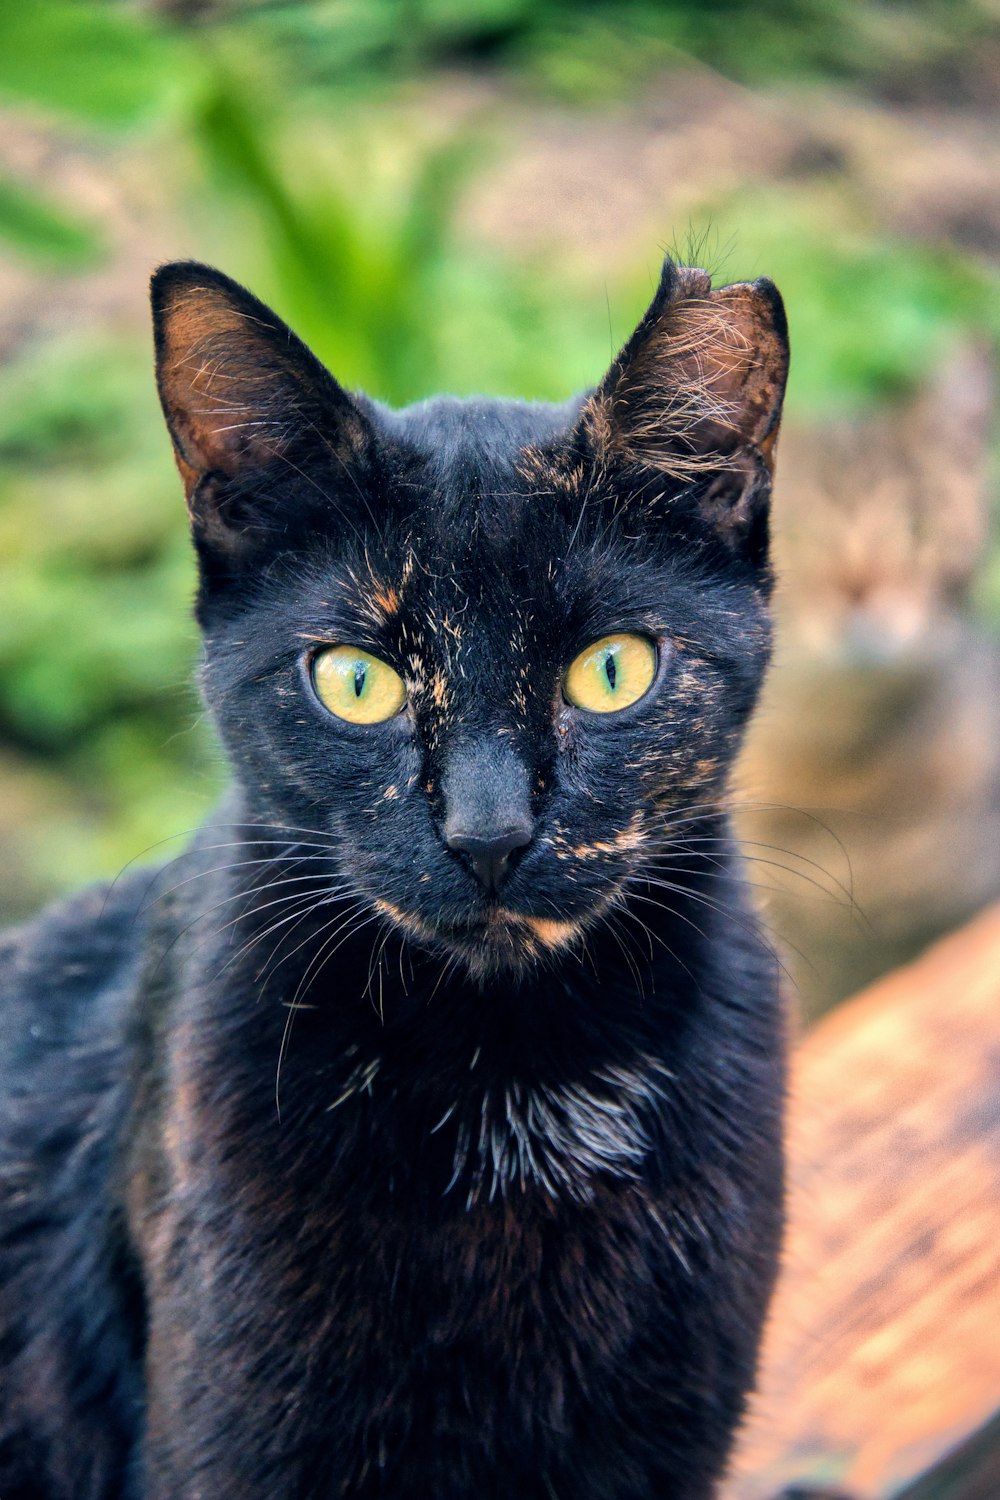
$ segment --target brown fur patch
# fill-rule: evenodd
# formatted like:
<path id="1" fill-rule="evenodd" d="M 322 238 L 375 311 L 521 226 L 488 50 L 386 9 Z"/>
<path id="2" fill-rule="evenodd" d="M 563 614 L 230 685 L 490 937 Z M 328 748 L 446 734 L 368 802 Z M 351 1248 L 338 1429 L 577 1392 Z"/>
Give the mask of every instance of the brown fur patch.
<path id="1" fill-rule="evenodd" d="M 580 928 L 576 923 L 546 918 L 524 917 L 518 919 L 524 923 L 543 946 L 551 950 L 556 950 L 570 944 L 580 936 Z"/>
<path id="2" fill-rule="evenodd" d="M 434 933 L 420 918 L 408 913 L 391 903 L 378 897 L 373 903 L 376 910 L 382 915 L 388 918 L 410 936 L 420 941 L 428 941 L 433 939 Z"/>
<path id="3" fill-rule="evenodd" d="M 516 463 L 517 472 L 536 492 L 573 494 L 582 490 L 585 479 L 585 470 L 583 462 L 561 451 L 547 452 L 534 445 L 527 445 L 519 451 Z"/>
<path id="4" fill-rule="evenodd" d="M 273 457 L 281 445 L 281 427 L 267 418 L 276 386 L 288 377 L 276 364 L 269 344 L 260 333 L 275 335 L 278 328 L 260 324 L 235 308 L 220 287 L 194 285 L 175 291 L 163 314 L 159 375 L 160 392 L 175 445 L 175 454 L 188 496 L 201 473 L 211 470 L 233 472 L 241 456 L 252 450 L 260 457 Z"/>
<path id="5" fill-rule="evenodd" d="M 642 830 L 642 812 L 636 811 L 632 816 L 627 827 L 621 830 L 609 840 L 598 840 L 572 847 L 558 857 L 565 858 L 569 855 L 581 860 L 585 861 L 605 855 L 611 855 L 634 851 L 642 847 L 645 841 L 645 835 Z"/>
<path id="6" fill-rule="evenodd" d="M 401 602 L 400 595 L 396 588 L 390 585 L 377 585 L 372 595 L 372 602 L 383 615 L 390 618 L 398 612 Z"/>
<path id="7" fill-rule="evenodd" d="M 255 316 L 237 303 L 238 291 L 196 280 L 169 287 L 157 312 L 159 392 L 175 448 L 175 457 L 189 502 L 201 476 L 210 471 L 232 476 L 243 466 L 261 466 L 282 455 L 318 403 L 312 381 L 322 377 L 307 354 L 276 316 Z M 343 460 L 359 451 L 364 439 L 363 422 L 346 397 L 323 435 L 332 452 Z M 327 401 L 338 392 L 332 381 L 322 397 Z"/>

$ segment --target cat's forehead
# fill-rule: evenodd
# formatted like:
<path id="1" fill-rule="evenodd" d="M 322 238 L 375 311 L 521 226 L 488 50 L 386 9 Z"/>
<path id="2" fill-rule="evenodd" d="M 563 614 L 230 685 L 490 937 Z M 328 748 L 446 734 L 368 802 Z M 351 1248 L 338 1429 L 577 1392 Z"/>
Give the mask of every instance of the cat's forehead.
<path id="1" fill-rule="evenodd" d="M 533 570 L 546 567 L 565 517 L 557 513 L 556 498 L 539 477 L 539 454 L 560 452 L 570 441 L 579 402 L 547 406 L 500 400 L 441 397 L 398 412 L 379 412 L 379 423 L 388 454 L 385 470 L 390 494 L 382 493 L 386 520 L 367 551 L 382 558 L 382 568 L 394 589 L 405 583 L 409 601 L 419 599 L 443 609 L 453 609 L 461 595 L 472 599 L 523 584 L 531 592 Z"/>
<path id="2" fill-rule="evenodd" d="M 464 466 L 488 470 L 495 465 L 514 462 L 519 451 L 526 446 L 552 442 L 569 433 L 580 411 L 583 397 L 575 397 L 561 404 L 536 403 L 498 398 L 438 396 L 399 410 L 377 407 L 378 425 L 387 437 L 418 454 L 443 474 Z"/>
<path id="3" fill-rule="evenodd" d="M 481 640 L 517 622 L 522 631 L 525 620 L 551 609 L 556 583 L 566 570 L 557 570 L 548 544 L 553 528 L 551 515 L 524 516 L 525 501 L 513 496 L 509 503 L 509 526 L 492 537 L 485 526 L 466 516 L 461 530 L 440 516 L 430 525 L 368 545 L 351 571 L 349 592 L 374 623 L 414 636 L 451 654 L 470 634 Z"/>
<path id="4" fill-rule="evenodd" d="M 555 406 L 494 399 L 439 397 L 395 413 L 380 413 L 382 430 L 398 462 L 392 466 L 405 476 L 400 503 L 420 513 L 424 532 L 444 531 L 453 545 L 467 532 L 499 528 L 501 535 L 525 492 L 539 493 L 525 456 L 543 451 L 557 453 L 569 445 L 579 411 L 579 400 Z"/>
<path id="5" fill-rule="evenodd" d="M 601 484 L 578 450 L 580 398 L 556 407 L 510 401 L 443 397 L 397 412 L 374 408 L 381 438 L 379 489 L 359 527 L 340 534 L 344 551 L 333 572 L 347 583 L 341 594 L 344 606 L 357 612 L 362 623 L 413 633 L 453 654 L 460 641 L 472 637 L 484 643 L 524 644 L 546 620 L 555 628 L 560 616 L 627 613 L 642 591 L 639 575 L 663 561 L 636 516 L 624 526 L 622 516 L 600 505 Z"/>

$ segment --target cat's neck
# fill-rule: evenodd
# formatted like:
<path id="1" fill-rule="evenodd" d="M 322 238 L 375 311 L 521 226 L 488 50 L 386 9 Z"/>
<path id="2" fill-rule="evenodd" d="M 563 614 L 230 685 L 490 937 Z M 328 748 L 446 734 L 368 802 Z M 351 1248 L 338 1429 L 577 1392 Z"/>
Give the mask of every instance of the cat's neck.
<path id="1" fill-rule="evenodd" d="M 594 1172 L 625 1178 L 637 1171 L 664 1119 L 680 1120 L 691 1087 L 703 1088 L 719 1038 L 741 1022 L 725 996 L 744 990 L 771 966 L 724 846 L 713 839 L 703 866 L 691 858 L 661 905 L 649 905 L 650 891 L 588 934 L 584 944 L 517 971 L 476 979 L 446 957 L 427 951 L 353 903 L 350 893 L 289 908 L 287 928 L 274 928 L 285 908 L 266 904 L 296 893 L 293 848 L 270 841 L 292 835 L 243 809 L 240 841 L 208 827 L 191 856 L 198 868 L 183 874 L 159 905 L 157 953 L 151 967 L 164 1015 L 169 1097 L 187 1100 L 219 1138 L 262 1153 L 262 1171 L 271 1151 L 312 1156 L 349 1126 L 402 1175 L 413 1171 L 413 1142 L 419 1143 L 419 1180 L 449 1202 L 501 1197 L 526 1175 L 572 1195 L 587 1195 Z M 773 989 L 773 973 L 757 987 L 763 995 Z"/>

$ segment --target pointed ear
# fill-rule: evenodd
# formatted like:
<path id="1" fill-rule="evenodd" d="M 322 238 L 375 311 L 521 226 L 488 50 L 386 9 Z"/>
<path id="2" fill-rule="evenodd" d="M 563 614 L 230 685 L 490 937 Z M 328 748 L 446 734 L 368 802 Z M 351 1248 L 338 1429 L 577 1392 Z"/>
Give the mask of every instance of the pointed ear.
<path id="1" fill-rule="evenodd" d="M 667 260 L 652 304 L 583 413 L 591 444 L 601 458 L 618 457 L 696 487 L 703 516 L 736 550 L 743 548 L 766 510 L 789 359 L 787 324 L 778 289 L 766 279 L 714 289 L 705 270 L 678 267 Z"/>
<path id="2" fill-rule="evenodd" d="M 318 437 L 345 462 L 361 453 L 368 439 L 367 423 L 357 407 L 310 351 L 271 310 L 230 278 L 196 262 L 178 262 L 162 266 L 152 277 L 151 290 L 158 391 L 195 528 L 209 531 L 221 539 L 224 531 L 242 529 L 244 521 L 224 515 L 220 499 L 228 489 L 245 492 L 254 475 Z"/>

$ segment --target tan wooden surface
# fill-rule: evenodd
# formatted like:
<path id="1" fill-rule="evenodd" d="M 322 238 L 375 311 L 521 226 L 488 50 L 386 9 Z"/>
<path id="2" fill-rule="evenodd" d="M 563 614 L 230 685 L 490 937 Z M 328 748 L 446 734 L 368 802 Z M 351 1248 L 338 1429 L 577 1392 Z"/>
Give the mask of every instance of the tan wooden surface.
<path id="1" fill-rule="evenodd" d="M 812 1483 L 841 1487 L 859 1500 L 896 1496 L 986 1425 L 1000 1408 L 1000 906 L 995 906 L 912 964 L 872 986 L 816 1027 L 797 1051 L 790 1122 L 790 1222 L 784 1269 L 769 1324 L 758 1396 L 742 1437 L 724 1500 L 770 1500 L 784 1485 Z M 957 1489 L 932 1487 L 934 1495 L 1000 1497 L 982 1478 Z"/>

